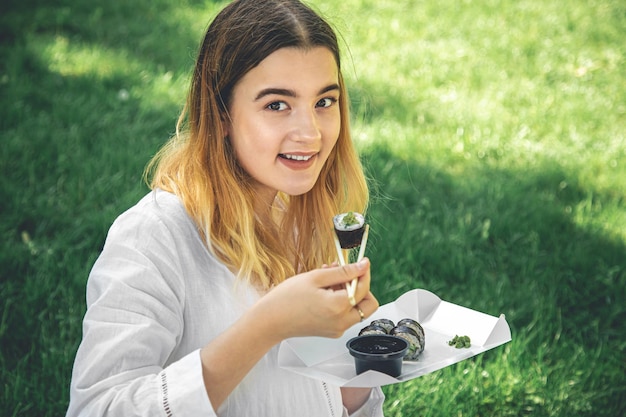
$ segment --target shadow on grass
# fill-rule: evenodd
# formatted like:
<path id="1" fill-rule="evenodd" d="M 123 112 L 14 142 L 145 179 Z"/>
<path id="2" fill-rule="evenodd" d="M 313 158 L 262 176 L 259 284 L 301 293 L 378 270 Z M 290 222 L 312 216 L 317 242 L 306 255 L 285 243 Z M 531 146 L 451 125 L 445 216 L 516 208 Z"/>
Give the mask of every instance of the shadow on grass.
<path id="1" fill-rule="evenodd" d="M 538 321 L 553 321 L 554 331 L 591 348 L 601 342 L 622 343 L 626 308 L 621 301 L 626 297 L 626 246 L 616 239 L 608 238 L 602 230 L 585 229 L 576 224 L 573 211 L 588 204 L 612 204 L 613 197 L 582 188 L 569 178 L 575 177 L 559 168 L 547 167 L 533 172 L 497 171 L 487 169 L 476 171 L 461 179 L 409 160 L 399 158 L 383 147 L 374 147 L 365 156 L 368 170 L 381 189 L 371 207 L 372 229 L 371 258 L 381 277 L 373 285 L 385 302 L 391 301 L 408 289 L 421 287 L 432 290 L 445 299 L 496 315 L 506 313 L 513 328 L 519 332 Z"/>
<path id="2" fill-rule="evenodd" d="M 93 43 L 103 47 L 120 50 L 128 50 L 129 54 L 147 62 L 159 64 L 173 70 L 187 69 L 188 62 L 195 54 L 195 48 L 201 40 L 188 24 L 181 20 L 179 12 L 184 8 L 200 8 L 211 3 L 226 3 L 222 1 L 187 0 L 179 4 L 165 0 L 139 0 L 130 2 L 121 0 L 98 0 L 85 2 L 73 0 L 56 0 L 52 2 L 43 0 L 7 0 L 1 6 L 0 23 L 0 41 L 5 44 L 19 43 L 26 36 L 34 34 L 45 34 L 53 36 L 63 36 L 87 43 Z"/>
<path id="3" fill-rule="evenodd" d="M 399 157 L 384 147 L 372 147 L 364 156 L 368 170 L 379 186 L 368 216 L 372 224 L 368 253 L 373 265 L 372 288 L 381 303 L 388 303 L 412 288 L 423 288 L 438 294 L 442 299 L 493 315 L 505 314 L 515 343 L 479 358 L 485 363 L 502 361 L 500 356 L 507 355 L 511 366 L 518 366 L 519 375 L 530 375 L 530 367 L 537 366 L 542 374 L 558 383 L 570 382 L 584 402 L 563 403 L 554 398 L 541 404 L 532 404 L 533 415 L 551 415 L 554 408 L 562 410 L 562 415 L 620 415 L 626 405 L 623 399 L 623 378 L 626 368 L 623 358 L 626 315 L 626 247 L 620 239 L 612 239 L 606 231 L 590 226 L 583 227 L 576 223 L 576 211 L 616 205 L 615 196 L 584 188 L 575 182 L 576 175 L 554 166 L 544 166 L 531 172 L 510 170 L 478 169 L 467 173 L 464 178 L 456 177 L 432 167 Z M 392 386 L 388 391 L 393 398 L 403 398 L 402 387 Z M 545 395 L 560 395 L 564 388 L 549 387 Z M 585 401 L 590 411 L 585 414 L 579 408 Z M 471 364 L 457 366 L 456 372 L 461 372 Z M 489 405 L 482 405 L 481 412 L 488 412 Z M 427 383 L 420 394 L 428 394 Z M 523 395 L 515 402 L 527 401 Z"/>
<path id="4" fill-rule="evenodd" d="M 185 72 L 190 68 L 198 39 L 188 26 L 176 21 L 173 5 L 162 2 L 136 2 L 114 1 L 78 2 L 60 0 L 54 3 L 39 1 L 3 2 L 0 28 L 0 166 L 3 174 L 0 180 L 0 296 L 2 303 L 0 326 L 0 373 L 3 384 L 0 407 L 10 415 L 56 416 L 64 414 L 69 394 L 67 389 L 74 353 L 80 338 L 86 276 L 100 249 L 113 218 L 145 192 L 141 179 L 142 170 L 150 157 L 173 130 L 180 102 L 145 102 L 135 97 L 120 98 L 120 92 L 129 85 L 141 84 L 141 74 L 100 76 L 91 73 L 65 74 L 53 70 L 41 53 L 41 45 L 31 41 L 51 42 L 61 36 L 77 43 L 125 51 L 123 55 L 145 62 L 145 72 L 156 74 L 168 71 Z"/>

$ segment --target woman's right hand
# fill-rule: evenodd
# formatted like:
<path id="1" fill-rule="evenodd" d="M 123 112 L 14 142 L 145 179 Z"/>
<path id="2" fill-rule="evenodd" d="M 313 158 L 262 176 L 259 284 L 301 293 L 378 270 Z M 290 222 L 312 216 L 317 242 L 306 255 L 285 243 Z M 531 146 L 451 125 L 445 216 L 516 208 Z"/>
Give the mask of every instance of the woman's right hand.
<path id="1" fill-rule="evenodd" d="M 344 331 L 361 320 L 360 309 L 364 317 L 369 317 L 378 307 L 378 302 L 370 291 L 370 261 L 366 258 L 359 262 L 343 266 L 325 267 L 297 275 L 284 281 L 268 292 L 237 321 L 224 332 L 201 349 L 202 372 L 208 395 L 214 409 L 218 409 L 223 402 L 249 371 L 273 346 L 290 337 L 309 336 L 340 337 Z M 355 296 L 357 304 L 353 307 L 349 301 L 345 284 L 355 278 L 359 279 Z"/>
<path id="2" fill-rule="evenodd" d="M 377 310 L 379 303 L 370 291 L 370 260 L 365 258 L 359 262 L 342 266 L 327 266 L 297 275 L 284 281 L 261 298 L 254 309 L 258 314 L 272 324 L 273 333 L 278 342 L 290 337 L 307 336 L 340 337 L 348 328 L 362 320 L 359 308 L 365 319 Z M 357 302 L 355 306 L 350 305 L 345 283 L 351 282 L 354 278 L 358 279 L 355 297 Z"/>

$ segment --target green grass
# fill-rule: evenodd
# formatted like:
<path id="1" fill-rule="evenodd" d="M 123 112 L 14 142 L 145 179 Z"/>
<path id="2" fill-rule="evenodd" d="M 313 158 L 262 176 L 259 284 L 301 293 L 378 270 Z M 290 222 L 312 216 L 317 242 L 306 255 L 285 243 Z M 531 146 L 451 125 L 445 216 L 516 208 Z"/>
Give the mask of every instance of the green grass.
<path id="1" fill-rule="evenodd" d="M 375 193 L 369 216 L 372 228 L 368 254 L 373 261 L 375 294 L 383 304 L 414 288 L 426 288 L 446 300 L 493 315 L 506 314 L 514 341 L 474 358 L 406 383 L 386 387 L 386 416 L 617 416 L 626 413 L 626 74 L 626 6 L 621 1 L 491 0 L 421 2 L 412 0 L 315 0 L 313 4 L 334 22 L 350 47 L 343 61 L 355 113 L 353 129 Z M 114 218 L 147 191 L 140 179 L 144 165 L 172 132 L 183 100 L 195 50 L 208 20 L 225 2 L 153 0 L 79 2 L 75 0 L 10 2 L 0 5 L 0 131 L 0 408 L 6 416 L 63 416 L 66 406 L 72 361 L 80 336 L 86 278 Z"/>

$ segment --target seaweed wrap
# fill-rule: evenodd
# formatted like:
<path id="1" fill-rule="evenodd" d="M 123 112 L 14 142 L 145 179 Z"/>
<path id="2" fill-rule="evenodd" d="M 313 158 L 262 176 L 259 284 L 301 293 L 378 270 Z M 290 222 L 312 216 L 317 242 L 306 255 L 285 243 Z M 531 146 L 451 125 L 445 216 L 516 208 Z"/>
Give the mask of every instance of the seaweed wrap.
<path id="1" fill-rule="evenodd" d="M 371 325 L 381 326 L 380 327 L 384 328 L 386 333 L 389 334 L 390 332 L 395 326 L 394 322 L 389 319 L 384 318 L 380 319 L 372 320 Z"/>
<path id="2" fill-rule="evenodd" d="M 409 348 L 403 360 L 416 360 L 423 351 L 424 347 L 415 331 L 411 328 L 406 326 L 396 326 L 391 330 L 390 334 L 405 339 L 409 344 Z"/>
<path id="3" fill-rule="evenodd" d="M 405 326 L 410 328 L 414 330 L 419 340 L 422 347 L 426 346 L 425 345 L 425 333 L 423 327 L 416 321 L 412 319 L 408 318 L 404 318 L 398 322 L 397 326 Z"/>
<path id="4" fill-rule="evenodd" d="M 363 237 L 365 229 L 365 219 L 363 215 L 357 212 L 348 212 L 334 216 L 333 221 L 336 234 L 342 249 L 351 249 L 359 246 Z"/>
<path id="5" fill-rule="evenodd" d="M 384 328 L 378 325 L 374 324 L 371 324 L 361 329 L 359 333 L 359 336 L 375 334 L 388 334 L 388 331 Z"/>

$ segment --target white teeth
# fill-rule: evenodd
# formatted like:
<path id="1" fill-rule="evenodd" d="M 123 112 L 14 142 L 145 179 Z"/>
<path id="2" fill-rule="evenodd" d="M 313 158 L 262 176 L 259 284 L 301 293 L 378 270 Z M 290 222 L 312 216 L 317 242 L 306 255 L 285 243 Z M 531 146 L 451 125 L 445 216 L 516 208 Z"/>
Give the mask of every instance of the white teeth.
<path id="1" fill-rule="evenodd" d="M 301 155 L 297 155 L 283 154 L 282 156 L 287 159 L 301 161 L 308 161 L 312 157 L 311 155 L 307 156 Z"/>

